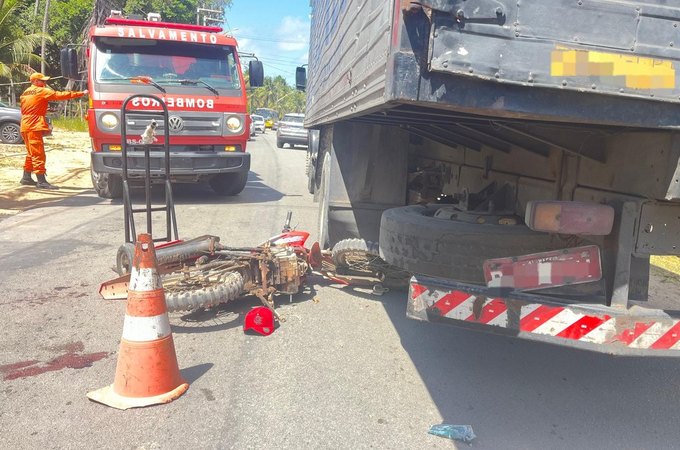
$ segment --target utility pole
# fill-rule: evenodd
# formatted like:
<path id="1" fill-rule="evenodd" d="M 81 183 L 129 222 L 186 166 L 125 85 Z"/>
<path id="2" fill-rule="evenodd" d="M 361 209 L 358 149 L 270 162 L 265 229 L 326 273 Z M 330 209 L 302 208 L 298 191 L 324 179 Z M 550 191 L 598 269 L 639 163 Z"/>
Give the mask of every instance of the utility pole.
<path id="1" fill-rule="evenodd" d="M 42 31 L 43 35 L 41 45 L 41 73 L 45 73 L 46 68 L 45 57 L 46 45 L 46 41 L 45 36 L 47 32 L 48 19 L 49 15 L 48 15 L 50 3 L 50 0 L 46 0 L 43 20 Z"/>
<path id="2" fill-rule="evenodd" d="M 200 25 L 201 20 L 200 19 L 202 14 L 203 21 L 202 25 L 207 26 L 208 22 L 219 23 L 224 23 L 224 20 L 220 18 L 216 18 L 208 16 L 207 14 L 216 14 L 223 18 L 225 12 L 222 10 L 215 10 L 203 8 L 197 8 L 196 15 L 196 24 Z"/>

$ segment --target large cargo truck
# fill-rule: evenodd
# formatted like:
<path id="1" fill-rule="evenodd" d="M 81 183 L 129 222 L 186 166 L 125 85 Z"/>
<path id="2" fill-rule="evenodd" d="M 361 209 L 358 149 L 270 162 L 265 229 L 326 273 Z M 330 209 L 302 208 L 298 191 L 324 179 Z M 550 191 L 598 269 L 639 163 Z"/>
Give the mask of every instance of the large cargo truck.
<path id="1" fill-rule="evenodd" d="M 246 89 L 235 39 L 223 33 L 220 27 L 163 22 L 158 14 L 150 13 L 146 19 L 124 17 L 115 10 L 105 23 L 91 28 L 85 53 L 90 104 L 88 122 L 92 145 L 91 171 L 94 188 L 102 198 L 122 197 L 121 108 L 127 97 L 141 94 L 155 96 L 162 99 L 169 111 L 168 119 L 157 122 L 155 143 L 160 148 L 151 152 L 152 177 L 159 177 L 164 166 L 162 149 L 165 127 L 169 127 L 171 182 L 208 182 L 218 195 L 234 195 L 240 193 L 246 185 L 250 164 L 250 156 L 246 151 L 249 129 L 249 117 L 246 113 Z M 133 98 L 128 108 L 138 114 L 125 125 L 128 138 L 128 172 L 133 177 L 144 173 L 144 158 L 141 137 L 154 116 L 145 117 L 137 113 L 146 110 L 159 110 L 160 106 L 144 96 Z M 62 72 L 72 78 L 78 77 L 75 49 L 69 48 L 62 51 Z M 251 61 L 250 86 L 262 85 L 262 67 L 260 61 Z"/>
<path id="2" fill-rule="evenodd" d="M 326 245 L 357 237 L 379 242 L 381 255 L 389 262 L 413 272 L 407 312 L 413 318 L 443 322 L 612 353 L 672 354 L 680 344 L 680 324 L 672 310 L 680 308 L 680 296 L 667 296 L 665 306 L 649 293 L 650 255 L 680 255 L 680 65 L 680 7 L 662 0 L 619 1 L 607 0 L 350 0 L 342 2 L 313 0 L 308 69 L 298 68 L 298 85 L 307 87 L 306 127 L 311 129 L 308 161 L 309 185 L 319 202 L 319 237 Z"/>

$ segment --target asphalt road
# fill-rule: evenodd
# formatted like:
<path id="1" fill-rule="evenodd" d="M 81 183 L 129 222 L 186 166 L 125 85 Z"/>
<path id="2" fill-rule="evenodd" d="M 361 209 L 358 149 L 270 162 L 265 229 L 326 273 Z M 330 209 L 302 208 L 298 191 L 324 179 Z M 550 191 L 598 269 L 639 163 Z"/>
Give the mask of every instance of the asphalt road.
<path id="1" fill-rule="evenodd" d="M 478 436 L 472 447 L 483 449 L 676 448 L 680 435 L 680 372 L 677 360 L 612 357 L 412 321 L 405 318 L 405 293 L 395 291 L 377 297 L 364 290 L 342 289 L 316 277 L 311 290 L 292 300 L 279 298 L 279 311 L 288 318 L 271 337 L 245 335 L 242 330 L 243 314 L 258 303 L 249 297 L 201 315 L 170 314 L 180 369 L 191 385 L 187 393 L 171 404 L 121 412 L 87 400 L 85 393 L 112 383 L 125 308 L 124 302 L 105 302 L 97 294 L 99 283 L 114 276 L 111 267 L 123 236 L 122 203 L 101 200 L 91 191 L 52 206 L 30 210 L 0 223 L 0 448 L 138 448 L 142 449 L 207 448 L 388 448 L 392 449 L 455 448 L 454 442 L 427 434 L 432 423 L 471 424 Z M 298 229 L 316 231 L 316 205 L 306 190 L 304 149 L 276 149 L 272 132 L 250 143 L 253 161 L 248 186 L 240 196 L 226 199 L 214 196 L 206 186 L 181 186 L 175 190 L 180 235 L 185 238 L 211 233 L 234 245 L 254 245 L 277 233 L 290 209 Z"/>

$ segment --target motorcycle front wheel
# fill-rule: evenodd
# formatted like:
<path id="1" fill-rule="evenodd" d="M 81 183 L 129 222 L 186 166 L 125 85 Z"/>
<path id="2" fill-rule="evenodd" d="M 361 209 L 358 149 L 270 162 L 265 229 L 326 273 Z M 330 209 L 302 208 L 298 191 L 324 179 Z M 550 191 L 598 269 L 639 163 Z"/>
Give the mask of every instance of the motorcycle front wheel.
<path id="1" fill-rule="evenodd" d="M 380 257 L 378 244 L 370 241 L 366 241 L 362 239 L 346 239 L 338 242 L 333 248 L 331 252 L 332 259 L 337 268 L 341 271 L 347 270 L 357 273 L 364 273 L 377 276 L 384 285 L 395 288 L 403 288 L 408 286 L 408 281 L 411 275 L 409 272 L 387 263 Z"/>
<path id="2" fill-rule="evenodd" d="M 212 270 L 203 268 L 199 266 L 163 275 L 162 280 L 168 312 L 179 311 L 188 311 L 203 307 L 209 307 L 234 300 L 243 295 L 244 277 L 238 272 L 234 271 Z"/>

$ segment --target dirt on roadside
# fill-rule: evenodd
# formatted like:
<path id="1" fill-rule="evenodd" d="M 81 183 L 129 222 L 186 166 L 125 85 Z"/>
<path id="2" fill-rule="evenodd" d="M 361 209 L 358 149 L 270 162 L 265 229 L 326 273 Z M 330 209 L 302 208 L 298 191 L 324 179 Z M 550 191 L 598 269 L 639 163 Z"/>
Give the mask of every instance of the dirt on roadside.
<path id="1" fill-rule="evenodd" d="M 66 198 L 77 195 L 92 188 L 89 170 L 91 145 L 89 136 L 87 132 L 77 132 L 54 129 L 52 135 L 45 138 L 47 180 L 52 184 L 60 187 L 60 190 L 45 190 L 37 189 L 33 186 L 24 186 L 18 183 L 23 173 L 23 166 L 26 154 L 26 150 L 24 144 L 12 145 L 0 144 L 0 219 L 13 215 L 25 210 L 55 203 Z"/>

